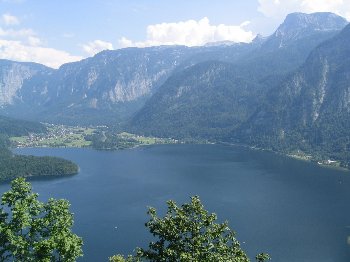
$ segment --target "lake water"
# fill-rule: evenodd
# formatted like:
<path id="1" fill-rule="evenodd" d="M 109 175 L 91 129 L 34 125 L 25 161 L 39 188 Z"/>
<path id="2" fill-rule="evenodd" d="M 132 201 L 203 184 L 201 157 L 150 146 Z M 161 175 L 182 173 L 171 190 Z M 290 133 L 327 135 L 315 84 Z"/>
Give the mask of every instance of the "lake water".
<path id="1" fill-rule="evenodd" d="M 144 225 L 147 220 L 147 206 L 156 207 L 163 215 L 166 200 L 173 199 L 179 203 L 188 202 L 190 196 L 199 195 L 204 205 L 209 211 L 217 213 L 220 221 L 228 220 L 231 228 L 235 230 L 244 250 L 253 258 L 257 252 L 268 252 L 274 261 L 299 262 L 305 261 L 330 262 L 350 262 L 350 247 L 347 240 L 350 235 L 350 173 L 320 167 L 316 165 L 283 157 L 272 153 L 255 151 L 239 147 L 212 145 L 161 145 L 114 152 L 96 151 L 89 149 L 37 148 L 17 149 L 16 152 L 24 154 L 62 156 L 77 163 L 81 169 L 78 175 L 64 178 L 32 180 L 34 191 L 38 192 L 42 200 L 52 197 L 68 199 L 71 203 L 75 218 L 74 231 L 84 239 L 84 258 L 79 261 L 107 261 L 108 257 L 116 253 L 131 253 L 134 247 L 140 246 L 144 247 L 151 237 Z M 9 184 L 1 184 L 0 194 L 9 189 Z"/>

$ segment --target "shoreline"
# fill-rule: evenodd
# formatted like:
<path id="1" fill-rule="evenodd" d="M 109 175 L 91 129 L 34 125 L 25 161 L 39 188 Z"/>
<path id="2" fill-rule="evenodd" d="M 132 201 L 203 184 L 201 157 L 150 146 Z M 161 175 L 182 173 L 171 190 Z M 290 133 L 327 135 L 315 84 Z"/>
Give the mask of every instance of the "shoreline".
<path id="1" fill-rule="evenodd" d="M 261 148 L 254 146 L 250 146 L 246 144 L 233 143 L 223 142 L 219 142 L 214 144 L 219 144 L 233 146 L 239 146 L 245 148 L 247 148 L 253 150 L 270 152 L 278 155 L 290 158 L 297 160 L 315 164 L 316 165 L 325 168 L 333 169 L 341 171 L 349 172 L 350 168 L 345 167 L 341 166 L 337 166 L 329 164 L 321 163 L 322 162 L 316 160 L 310 153 L 306 155 L 310 157 L 305 157 L 301 156 L 291 153 L 284 153 L 272 150 L 271 149 Z M 324 161 L 331 161 L 329 160 L 321 160 Z M 336 161 L 334 162 L 336 162 L 340 162 Z"/>
<path id="2" fill-rule="evenodd" d="M 260 148 L 255 146 L 251 146 L 246 144 L 234 143 L 225 142 L 197 141 L 193 141 L 190 143 L 183 143 L 179 142 L 175 143 L 167 143 L 168 145 L 175 144 L 205 144 L 218 145 L 237 146 L 253 150 L 270 152 L 278 155 L 290 158 L 297 160 L 316 164 L 317 166 L 343 171 L 349 172 L 350 168 L 344 167 L 340 165 L 338 166 L 330 164 L 323 163 L 317 160 L 310 154 L 305 154 L 305 156 L 294 154 L 296 153 L 284 153 L 264 148 Z M 23 146 L 15 147 L 11 147 L 11 149 L 32 148 L 86 148 L 99 151 L 110 151 L 125 150 L 134 149 L 147 146 L 154 145 L 164 145 L 164 143 L 144 144 L 140 143 L 140 144 L 127 148 L 109 148 L 101 149 L 95 148 L 91 146 L 50 146 L 46 145 L 40 146 L 29 146 L 27 147 Z M 324 161 L 329 161 L 332 163 L 340 163 L 337 161 L 333 161 L 329 160 L 321 160 Z"/>

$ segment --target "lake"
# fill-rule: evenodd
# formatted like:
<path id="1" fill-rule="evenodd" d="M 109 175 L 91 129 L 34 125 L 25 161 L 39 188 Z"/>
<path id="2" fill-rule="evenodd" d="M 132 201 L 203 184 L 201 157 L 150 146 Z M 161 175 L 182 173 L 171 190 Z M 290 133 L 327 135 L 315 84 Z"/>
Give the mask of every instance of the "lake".
<path id="1" fill-rule="evenodd" d="M 78 148 L 36 148 L 16 149 L 15 152 L 23 154 L 60 156 L 75 162 L 81 167 L 78 175 L 64 178 L 32 179 L 33 190 L 39 193 L 42 201 L 51 197 L 68 199 L 72 205 L 71 209 L 75 215 L 74 231 L 84 239 L 84 257 L 78 261 L 107 261 L 108 257 L 116 253 L 131 253 L 136 246 L 145 247 L 151 237 L 144 225 L 148 218 L 146 214 L 147 206 L 153 206 L 164 215 L 166 200 L 172 199 L 181 204 L 190 200 L 190 196 L 199 195 L 207 210 L 217 213 L 220 221 L 228 220 L 231 228 L 237 232 L 237 238 L 252 259 L 258 252 L 268 252 L 274 261 L 299 262 L 306 261 L 331 262 L 350 262 L 350 247 L 347 240 L 350 235 L 350 177 L 348 172 L 325 168 L 309 163 L 288 158 L 268 152 L 256 151 L 240 147 L 213 145 L 160 145 L 113 152 Z M 0 189 L 1 194 L 9 188 L 9 184 L 1 184 Z"/>

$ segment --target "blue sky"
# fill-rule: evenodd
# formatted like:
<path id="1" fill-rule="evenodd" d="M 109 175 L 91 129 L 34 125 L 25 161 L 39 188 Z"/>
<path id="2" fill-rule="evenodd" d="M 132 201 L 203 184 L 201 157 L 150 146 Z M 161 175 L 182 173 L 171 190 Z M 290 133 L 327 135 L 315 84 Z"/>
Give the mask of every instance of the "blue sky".
<path id="1" fill-rule="evenodd" d="M 164 44 L 182 44 L 190 46 L 201 45 L 207 42 L 227 40 L 238 42 L 250 42 L 258 32 L 266 36 L 274 31 L 288 13 L 298 11 L 310 13 L 317 11 L 331 11 L 350 18 L 350 1 L 346 0 L 219 0 L 213 1 L 203 0 L 72 0 L 0 0 L 0 58 L 22 61 L 33 61 L 56 67 L 63 63 L 78 60 L 92 55 L 104 49 L 116 49 L 131 46 L 141 47 Z"/>

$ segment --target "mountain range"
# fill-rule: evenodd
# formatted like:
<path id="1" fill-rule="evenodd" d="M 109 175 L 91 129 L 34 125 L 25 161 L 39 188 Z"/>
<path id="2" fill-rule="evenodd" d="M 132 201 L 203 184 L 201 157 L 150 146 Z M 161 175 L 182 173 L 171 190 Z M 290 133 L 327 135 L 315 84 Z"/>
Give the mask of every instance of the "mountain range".
<path id="1" fill-rule="evenodd" d="M 38 64 L 0 60 L 0 114 L 32 120 L 72 124 L 98 124 L 117 125 L 135 133 L 165 137 L 206 139 L 216 141 L 238 142 L 286 152 L 296 150 L 311 151 L 341 160 L 344 165 L 350 164 L 349 114 L 350 110 L 350 90 L 348 85 L 350 76 L 350 27 L 345 19 L 332 13 L 291 13 L 271 36 L 265 37 L 259 35 L 250 43 L 211 43 L 201 47 L 169 46 L 142 48 L 129 48 L 103 52 L 78 62 L 66 64 L 55 70 Z"/>
<path id="2" fill-rule="evenodd" d="M 312 50 L 325 41 L 332 38 L 346 26 L 347 22 L 343 19 L 331 13 L 319 13 L 307 15 L 299 13 L 295 13 L 287 16 L 284 22 L 271 36 L 264 40 L 250 52 L 230 63 L 224 63 L 217 61 L 209 61 L 198 63 L 187 69 L 173 74 L 144 106 L 131 120 L 131 128 L 135 127 L 135 131 L 164 136 L 187 136 L 189 132 L 194 135 L 203 135 L 198 131 L 203 129 L 207 136 L 212 128 L 214 130 L 210 136 L 221 140 L 227 136 L 240 125 L 247 121 L 265 99 L 272 88 L 284 81 L 287 75 L 296 70 L 304 63 Z M 325 31 L 319 30 L 321 22 L 325 21 Z M 300 32 L 296 34 L 297 28 L 300 28 Z M 328 22 L 334 18 L 334 23 Z M 301 21 L 306 21 L 300 26 Z M 218 127 L 221 132 L 216 132 Z M 283 41 L 283 45 L 278 44 Z M 281 39 L 282 34 L 285 38 Z M 166 125 L 162 124 L 166 121 Z"/>
<path id="3" fill-rule="evenodd" d="M 283 82 L 271 89 L 264 101 L 246 123 L 241 126 L 239 131 L 232 135 L 241 140 L 244 139 L 247 144 L 258 144 L 263 147 L 267 145 L 275 147 L 275 149 L 292 146 L 296 149 L 326 151 L 330 157 L 344 160 L 349 158 L 350 140 L 350 65 L 350 25 L 348 25 L 336 36 L 324 42 L 312 51 L 302 66 L 285 78 Z"/>

